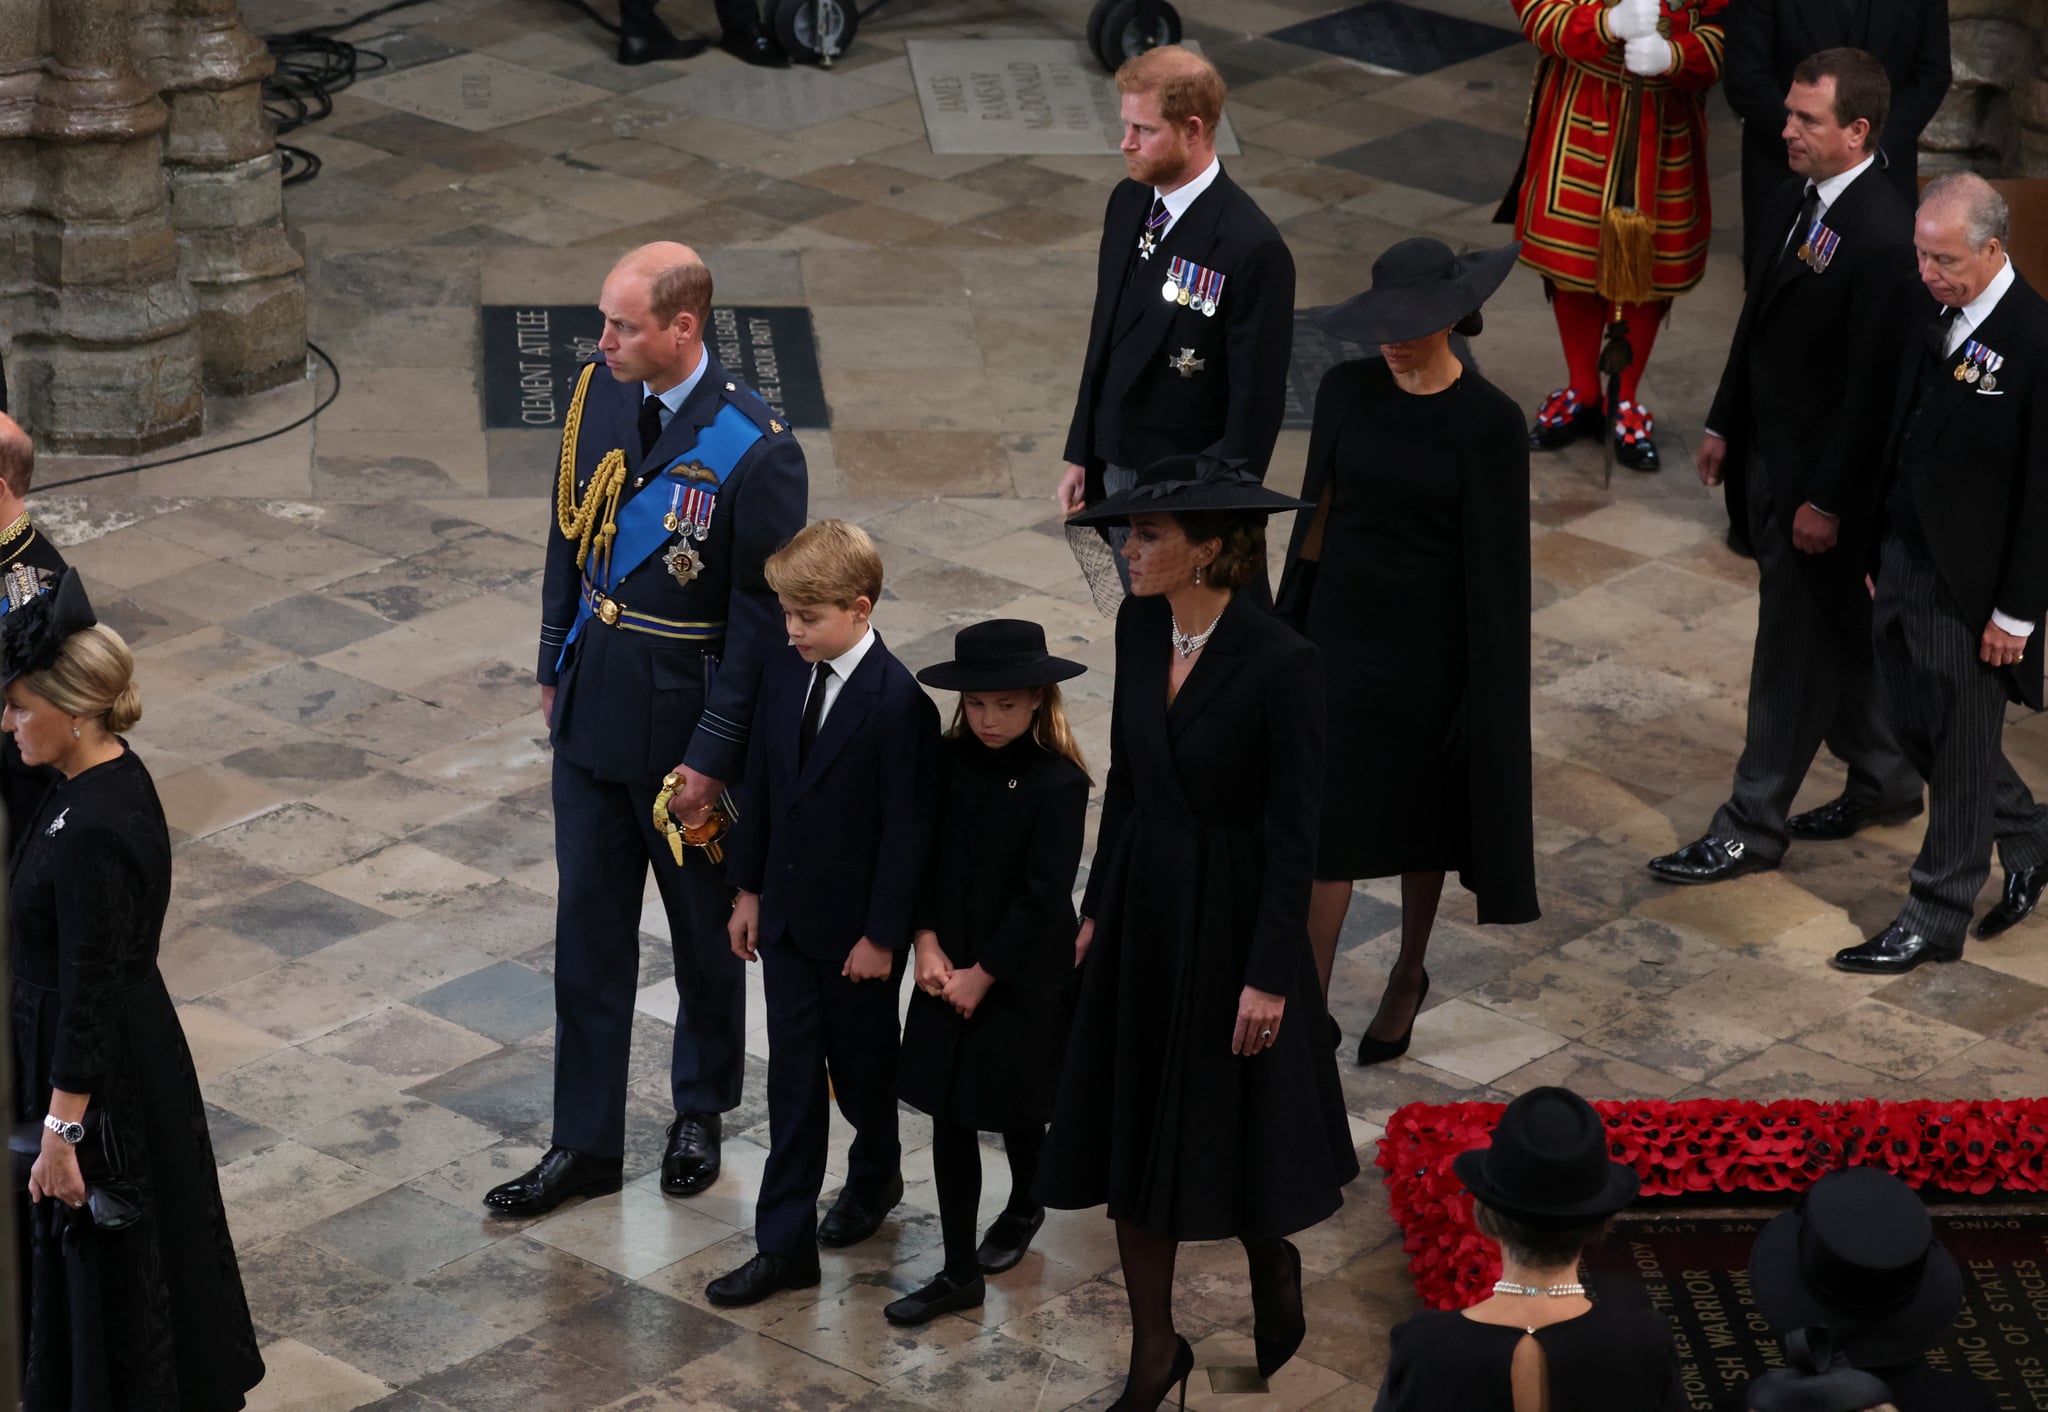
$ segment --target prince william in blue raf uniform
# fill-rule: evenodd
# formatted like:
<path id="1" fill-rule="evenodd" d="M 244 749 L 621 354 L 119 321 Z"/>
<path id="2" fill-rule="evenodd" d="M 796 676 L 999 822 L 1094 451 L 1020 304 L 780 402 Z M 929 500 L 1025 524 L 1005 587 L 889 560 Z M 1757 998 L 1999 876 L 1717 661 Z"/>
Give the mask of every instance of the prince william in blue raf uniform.
<path id="1" fill-rule="evenodd" d="M 693 250 L 660 242 L 625 255 L 603 284 L 601 358 L 584 369 L 565 425 L 554 529 L 548 540 L 537 677 L 554 750 L 553 787 L 558 875 L 554 1121 L 551 1145 L 534 1169 L 486 1194 L 485 1205 L 506 1216 L 538 1215 L 572 1196 L 614 1192 L 622 1185 L 627 1074 L 638 975 L 640 906 L 648 867 L 653 867 L 672 938 L 679 1001 L 670 1073 L 674 1108 L 660 1173 L 664 1193 L 692 1197 L 720 1172 L 721 1114 L 739 1105 L 744 1071 L 744 980 L 724 932 L 732 895 L 719 866 L 701 851 L 681 860 L 654 816 L 659 795 L 681 825 L 701 825 L 742 772 L 764 655 L 784 642 L 780 609 L 762 574 L 764 562 L 806 519 L 807 473 L 800 447 L 756 394 L 736 381 L 703 346 L 712 298 L 711 274 Z"/>

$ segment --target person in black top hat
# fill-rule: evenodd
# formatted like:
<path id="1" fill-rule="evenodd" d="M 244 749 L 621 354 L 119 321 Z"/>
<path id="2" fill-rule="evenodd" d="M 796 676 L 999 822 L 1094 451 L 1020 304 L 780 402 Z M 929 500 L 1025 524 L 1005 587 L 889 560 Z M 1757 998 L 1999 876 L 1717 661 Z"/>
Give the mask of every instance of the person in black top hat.
<path id="1" fill-rule="evenodd" d="M 1758 1309 L 1781 1335 L 1797 1329 L 1824 1327 L 1849 1364 L 1875 1373 L 1887 1385 L 1900 1412 L 1988 1412 L 1998 1404 L 1970 1378 L 1941 1374 L 1922 1356 L 1953 1326 L 1963 1301 L 1963 1276 L 1956 1259 L 1935 1237 L 1923 1200 L 1895 1175 L 1872 1168 L 1849 1168 L 1824 1176 L 1804 1196 L 1796 1209 L 1774 1218 L 1758 1236 L 1751 1253 L 1750 1274 Z"/>
<path id="2" fill-rule="evenodd" d="M 912 1325 L 983 1302 L 985 1274 L 1002 1273 L 1021 1261 L 1045 1216 L 1032 1191 L 1065 1045 L 1067 999 L 1075 963 L 1073 889 L 1082 850 L 1090 780 L 1065 712 L 1058 683 L 1083 674 L 1083 665 L 1050 656 L 1039 624 L 1004 618 L 967 627 L 957 634 L 955 659 L 917 673 L 925 686 L 962 693 L 940 754 L 939 809 L 914 942 L 916 990 L 908 1007 L 899 1070 L 899 1097 L 934 1118 L 932 1151 L 945 1255 L 944 1269 L 930 1284 L 884 1308 L 890 1323 Z M 981 1186 L 980 1131 L 1000 1131 L 1013 1180 L 1009 1202 L 978 1247 L 976 1226 Z"/>
<path id="3" fill-rule="evenodd" d="M 1280 612 L 1321 649 L 1325 661 L 1331 731 L 1309 929 L 1325 990 L 1356 879 L 1400 875 L 1403 905 L 1402 944 L 1379 1009 L 1358 1045 L 1361 1065 L 1404 1054 L 1428 986 L 1426 948 L 1448 869 L 1477 895 L 1481 923 L 1518 923 L 1536 919 L 1531 785 L 1528 484 L 1527 434 L 1518 406 L 1457 357 L 1450 334 L 1480 331 L 1480 307 L 1513 269 L 1519 245 L 1457 257 L 1440 241 L 1420 237 L 1395 244 L 1373 264 L 1371 289 L 1320 315 L 1325 329 L 1381 354 L 1333 367 L 1317 393 L 1303 495 L 1316 505 L 1315 515 L 1297 517 L 1278 599 Z"/>
<path id="4" fill-rule="evenodd" d="M 1609 1159 L 1604 1123 L 1589 1103 L 1568 1089 L 1543 1086 L 1518 1097 L 1503 1110 L 1490 1145 L 1459 1154 L 1453 1168 L 1473 1196 L 1475 1224 L 1502 1249 L 1502 1274 L 1489 1297 L 1462 1311 L 1425 1311 L 1396 1326 L 1376 1412 L 1511 1412 L 1526 1405 L 1619 1412 L 1677 1412 L 1687 1406 L 1669 1324 L 1652 1309 L 1590 1301 L 1577 1273 L 1581 1252 L 1604 1235 L 1609 1219 L 1636 1198 L 1640 1181 L 1632 1169 Z"/>
<path id="5" fill-rule="evenodd" d="M 1172 1325 L 1172 1280 L 1178 1242 L 1238 1238 L 1249 1256 L 1258 1364 L 1267 1376 L 1290 1358 L 1305 1334 L 1298 1252 L 1283 1238 L 1331 1216 L 1358 1169 L 1305 926 L 1322 789 L 1324 701 L 1316 649 L 1242 592 L 1264 573 L 1265 516 L 1304 503 L 1265 489 L 1241 462 L 1177 455 L 1144 467 L 1135 486 L 1081 512 L 1082 524 L 1127 524 L 1131 594 L 1117 616 L 1110 766 L 1096 852 L 1082 907 L 1080 993 L 1041 1172 L 1045 1204 L 1074 1210 L 1105 1204 L 1115 1225 L 1134 1329 L 1122 1409 L 1152 1408 L 1193 1373 L 1193 1351 Z"/>

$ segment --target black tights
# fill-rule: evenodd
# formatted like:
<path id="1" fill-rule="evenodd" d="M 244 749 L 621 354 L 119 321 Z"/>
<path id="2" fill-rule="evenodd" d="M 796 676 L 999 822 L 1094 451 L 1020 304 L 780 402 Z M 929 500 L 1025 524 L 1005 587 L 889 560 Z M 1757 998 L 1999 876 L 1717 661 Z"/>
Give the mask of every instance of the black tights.
<path id="1" fill-rule="evenodd" d="M 1115 1225 L 1133 1332 L 1127 1388 L 1156 1400 L 1165 1393 L 1164 1379 L 1176 1356 L 1177 1341 L 1172 1312 L 1172 1294 L 1178 1242 L 1171 1237 L 1154 1234 L 1128 1221 L 1118 1220 Z M 1239 1237 L 1246 1254 L 1258 1327 L 1279 1327 L 1300 1321 L 1301 1311 L 1286 1243 L 1278 1238 L 1246 1234 Z"/>
<path id="2" fill-rule="evenodd" d="M 935 1118 L 932 1152 L 944 1244 L 946 1274 L 962 1280 L 978 1277 L 978 1217 L 982 1180 L 979 1134 L 975 1128 Z M 1042 1125 L 1002 1133 L 1013 1181 L 1007 1211 L 1020 1216 L 1033 1216 L 1039 1208 L 1030 1197 L 1046 1132 Z"/>

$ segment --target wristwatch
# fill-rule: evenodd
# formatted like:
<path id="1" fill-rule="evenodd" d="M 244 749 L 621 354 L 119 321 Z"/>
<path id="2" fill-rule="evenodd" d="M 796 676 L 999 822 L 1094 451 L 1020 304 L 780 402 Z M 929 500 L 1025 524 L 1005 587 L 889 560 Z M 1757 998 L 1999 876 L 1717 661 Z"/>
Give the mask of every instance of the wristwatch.
<path id="1" fill-rule="evenodd" d="M 66 1143 L 74 1146 L 81 1142 L 86 1132 L 81 1122 L 65 1122 L 51 1114 L 46 1114 L 43 1124 L 49 1131 L 57 1135 Z"/>

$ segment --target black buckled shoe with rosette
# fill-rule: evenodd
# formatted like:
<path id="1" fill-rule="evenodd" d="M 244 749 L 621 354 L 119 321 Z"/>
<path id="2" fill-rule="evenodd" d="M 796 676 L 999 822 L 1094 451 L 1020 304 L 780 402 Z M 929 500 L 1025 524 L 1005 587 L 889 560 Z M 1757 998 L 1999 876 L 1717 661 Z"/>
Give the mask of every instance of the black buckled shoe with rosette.
<path id="1" fill-rule="evenodd" d="M 1529 436 L 1530 448 L 1537 450 L 1555 450 L 1578 440 L 1597 438 L 1602 432 L 1602 421 L 1598 407 L 1587 402 L 1574 388 L 1561 388 L 1552 391 L 1537 410 Z"/>
<path id="2" fill-rule="evenodd" d="M 1618 463 L 1632 470 L 1647 473 L 1657 472 L 1661 467 L 1660 457 L 1652 435 L 1655 423 L 1653 415 L 1638 402 L 1622 401 L 1613 421 L 1612 432 L 1615 458 Z"/>

